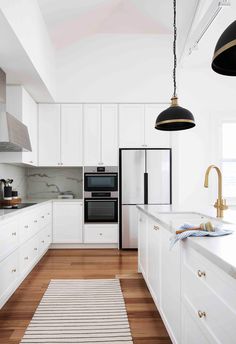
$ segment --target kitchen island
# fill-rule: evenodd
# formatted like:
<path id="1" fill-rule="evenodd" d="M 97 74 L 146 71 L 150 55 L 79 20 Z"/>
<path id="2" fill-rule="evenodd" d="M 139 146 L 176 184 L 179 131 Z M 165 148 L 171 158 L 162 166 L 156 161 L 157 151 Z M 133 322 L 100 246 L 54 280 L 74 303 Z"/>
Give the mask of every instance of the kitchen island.
<path id="1" fill-rule="evenodd" d="M 171 338 L 174 343 L 188 344 L 203 343 L 235 343 L 236 331 L 236 237 L 234 233 L 224 237 L 211 238 L 207 237 L 197 238 L 189 238 L 181 242 L 176 243 L 174 247 L 170 250 L 170 239 L 178 228 L 185 223 L 197 225 L 203 222 L 211 221 L 215 225 L 229 229 L 235 229 L 236 225 L 232 224 L 236 219 L 235 211 L 228 211 L 225 222 L 220 221 L 213 216 L 214 209 L 196 212 L 185 212 L 171 206 L 138 205 L 139 238 L 139 269 L 142 273 Z"/>

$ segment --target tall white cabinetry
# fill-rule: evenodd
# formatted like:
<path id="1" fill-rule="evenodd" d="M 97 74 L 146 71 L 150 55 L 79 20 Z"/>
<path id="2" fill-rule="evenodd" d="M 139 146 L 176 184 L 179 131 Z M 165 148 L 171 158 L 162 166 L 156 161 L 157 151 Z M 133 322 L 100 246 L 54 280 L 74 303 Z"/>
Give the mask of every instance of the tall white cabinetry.
<path id="1" fill-rule="evenodd" d="M 26 152 L 0 152 L 0 162 L 5 163 L 13 163 L 37 166 L 37 109 L 37 105 L 35 102 L 25 89 L 21 86 L 7 86 L 6 95 L 6 110 L 11 114 L 21 121 L 27 126 L 31 143 L 32 151 Z"/>
<path id="2" fill-rule="evenodd" d="M 157 104 L 120 104 L 119 107 L 119 146 L 122 148 L 143 148 L 147 147 L 152 148 L 166 148 L 170 147 L 170 134 L 167 132 L 162 132 L 154 129 L 156 117 L 159 113 L 164 110 L 164 106 Z"/>
<path id="3" fill-rule="evenodd" d="M 99 165 L 116 166 L 118 162 L 118 109 L 116 104 L 85 104 L 84 107 L 84 166 L 90 166 Z"/>
<path id="4" fill-rule="evenodd" d="M 83 166 L 83 109 L 81 104 L 71 104 L 67 105 L 51 104 L 40 104 L 39 107 L 39 166 Z"/>

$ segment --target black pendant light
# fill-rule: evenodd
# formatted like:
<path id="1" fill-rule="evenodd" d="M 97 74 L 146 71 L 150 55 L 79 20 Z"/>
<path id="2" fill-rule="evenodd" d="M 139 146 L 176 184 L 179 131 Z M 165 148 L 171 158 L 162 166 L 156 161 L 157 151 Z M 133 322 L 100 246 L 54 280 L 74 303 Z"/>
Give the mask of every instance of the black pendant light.
<path id="1" fill-rule="evenodd" d="M 222 34 L 219 39 L 216 45 L 213 58 L 212 65 L 212 69 L 216 72 L 223 75 L 234 76 L 236 76 L 236 21 L 234 21 L 234 22 L 230 24 Z"/>
<path id="2" fill-rule="evenodd" d="M 195 122 L 192 113 L 188 110 L 178 105 L 178 99 L 176 93 L 176 70 L 177 66 L 176 45 L 177 36 L 176 17 L 176 0 L 173 0 L 174 18 L 173 26 L 174 28 L 173 52 L 174 60 L 173 79 L 174 89 L 174 93 L 171 99 L 171 106 L 159 114 L 156 120 L 155 127 L 157 130 L 168 131 L 173 131 L 184 130 L 189 129 L 195 126 Z"/>

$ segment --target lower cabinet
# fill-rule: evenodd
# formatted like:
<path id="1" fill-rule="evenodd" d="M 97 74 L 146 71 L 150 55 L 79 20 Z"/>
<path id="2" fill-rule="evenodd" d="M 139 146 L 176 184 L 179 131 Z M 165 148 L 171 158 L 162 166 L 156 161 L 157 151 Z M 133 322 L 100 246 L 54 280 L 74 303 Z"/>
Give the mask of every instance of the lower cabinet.
<path id="1" fill-rule="evenodd" d="M 84 243 L 99 244 L 109 244 L 118 243 L 118 225 L 116 224 L 89 224 L 84 226 Z"/>
<path id="2" fill-rule="evenodd" d="M 2 307 L 22 281 L 29 273 L 42 256 L 47 250 L 51 243 L 52 231 L 52 220 L 51 201 L 47 204 L 39 205 L 31 210 L 29 210 L 20 213 L 10 220 L 2 220 L 0 227 L 0 242 L 2 241 L 8 246 L 8 250 L 2 251 L 0 257 L 0 308 Z"/>
<path id="3" fill-rule="evenodd" d="M 63 202 L 64 201 L 53 201 L 53 243 L 82 243 L 83 239 L 83 203 L 74 201 L 71 202 L 67 201 Z"/>
<path id="4" fill-rule="evenodd" d="M 147 256 L 147 276 L 151 293 L 156 303 L 160 304 L 161 294 L 161 239 L 160 226 L 156 222 L 149 218 L 147 224 L 147 241 L 148 245 Z"/>

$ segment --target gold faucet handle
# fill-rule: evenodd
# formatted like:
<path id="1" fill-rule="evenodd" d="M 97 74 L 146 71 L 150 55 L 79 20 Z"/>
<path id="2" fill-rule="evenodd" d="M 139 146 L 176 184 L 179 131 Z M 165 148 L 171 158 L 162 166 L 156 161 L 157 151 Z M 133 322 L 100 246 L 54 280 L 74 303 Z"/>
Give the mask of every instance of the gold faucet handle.
<path id="1" fill-rule="evenodd" d="M 227 210 L 228 208 L 227 203 L 226 205 L 226 200 L 224 199 L 217 199 L 214 205 L 215 208 L 222 210 Z"/>
<path id="2" fill-rule="evenodd" d="M 221 206 L 222 211 L 223 210 L 227 210 L 228 208 L 227 203 L 226 205 L 226 200 L 224 199 L 222 199 Z"/>

